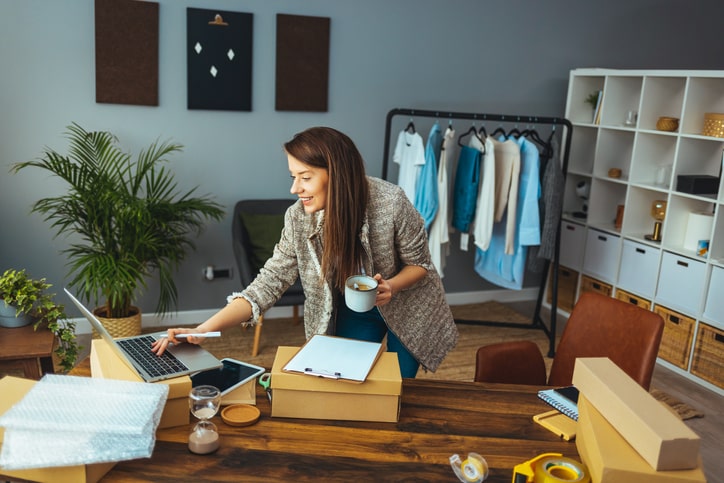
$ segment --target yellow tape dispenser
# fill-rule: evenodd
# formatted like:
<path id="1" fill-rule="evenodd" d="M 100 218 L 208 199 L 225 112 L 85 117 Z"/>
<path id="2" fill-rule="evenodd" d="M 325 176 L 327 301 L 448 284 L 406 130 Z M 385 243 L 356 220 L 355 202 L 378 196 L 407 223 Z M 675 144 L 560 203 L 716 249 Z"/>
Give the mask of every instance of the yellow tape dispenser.
<path id="1" fill-rule="evenodd" d="M 544 453 L 514 467 L 513 474 L 512 483 L 590 483 L 590 478 L 587 469 L 583 464 L 570 458 L 564 457 L 559 453 Z"/>

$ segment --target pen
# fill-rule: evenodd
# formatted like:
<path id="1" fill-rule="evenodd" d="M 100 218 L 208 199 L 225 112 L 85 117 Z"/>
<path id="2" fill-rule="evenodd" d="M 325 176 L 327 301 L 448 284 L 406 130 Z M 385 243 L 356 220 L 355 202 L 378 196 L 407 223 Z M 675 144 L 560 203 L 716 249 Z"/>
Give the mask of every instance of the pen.
<path id="1" fill-rule="evenodd" d="M 212 332 L 196 333 L 186 333 L 176 334 L 175 337 L 177 338 L 200 337 L 221 337 L 221 331 L 210 331 Z M 159 336 L 167 339 L 168 335 L 167 334 L 163 334 Z"/>

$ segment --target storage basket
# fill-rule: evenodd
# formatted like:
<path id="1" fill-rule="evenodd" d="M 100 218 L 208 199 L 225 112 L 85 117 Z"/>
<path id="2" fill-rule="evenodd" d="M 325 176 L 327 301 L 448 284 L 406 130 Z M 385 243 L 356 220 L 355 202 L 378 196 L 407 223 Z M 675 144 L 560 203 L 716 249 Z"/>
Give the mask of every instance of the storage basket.
<path id="1" fill-rule="evenodd" d="M 688 363 L 691 350 L 691 344 L 693 337 L 693 331 L 695 320 L 662 306 L 656 306 L 653 311 L 660 315 L 664 321 L 664 329 L 658 355 L 661 358 L 683 369 L 688 369 Z"/>
<path id="2" fill-rule="evenodd" d="M 612 296 L 612 287 L 611 285 L 601 281 L 584 275 L 581 279 L 581 293 L 586 292 L 595 292 L 607 296 Z"/>
<path id="3" fill-rule="evenodd" d="M 724 138 L 724 113 L 705 113 L 704 121 L 704 125 L 702 133 L 703 135 Z"/>
<path id="4" fill-rule="evenodd" d="M 697 335 L 696 346 L 692 363 L 691 373 L 697 376 L 716 385 L 721 388 L 724 388 L 724 330 L 713 327 L 703 323 L 700 323 Z"/>
<path id="5" fill-rule="evenodd" d="M 651 302 L 644 298 L 639 297 L 623 290 L 617 289 L 616 291 L 615 298 L 624 302 L 632 304 L 647 310 L 651 310 Z"/>
<path id="6" fill-rule="evenodd" d="M 559 265 L 558 270 L 557 308 L 569 312 L 571 312 L 575 303 L 575 299 L 579 273 L 564 266 Z M 549 271 L 549 282 L 547 294 L 547 303 L 552 304 L 552 283 L 553 271 Z"/>
<path id="7" fill-rule="evenodd" d="M 679 126 L 679 119 L 672 117 L 662 117 L 657 120 L 656 127 L 657 130 L 672 132 L 677 131 Z"/>
<path id="8" fill-rule="evenodd" d="M 100 322 L 113 338 L 126 337 L 133 336 L 141 334 L 141 311 L 136 307 L 131 307 L 132 310 L 135 310 L 135 314 L 130 317 L 122 318 L 108 318 L 97 315 L 97 309 L 93 311 Z M 101 337 L 94 329 L 92 332 L 92 338 L 96 339 Z"/>

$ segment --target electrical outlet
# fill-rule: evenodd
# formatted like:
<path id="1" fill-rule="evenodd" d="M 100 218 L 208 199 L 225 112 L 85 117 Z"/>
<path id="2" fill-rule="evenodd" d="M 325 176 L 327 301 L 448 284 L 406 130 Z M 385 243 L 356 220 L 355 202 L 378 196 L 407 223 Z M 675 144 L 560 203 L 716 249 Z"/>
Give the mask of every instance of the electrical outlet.
<path id="1" fill-rule="evenodd" d="M 213 265 L 209 265 L 202 270 L 202 275 L 204 279 L 208 281 L 212 281 L 215 279 L 232 279 L 232 269 L 230 268 L 217 269 Z"/>

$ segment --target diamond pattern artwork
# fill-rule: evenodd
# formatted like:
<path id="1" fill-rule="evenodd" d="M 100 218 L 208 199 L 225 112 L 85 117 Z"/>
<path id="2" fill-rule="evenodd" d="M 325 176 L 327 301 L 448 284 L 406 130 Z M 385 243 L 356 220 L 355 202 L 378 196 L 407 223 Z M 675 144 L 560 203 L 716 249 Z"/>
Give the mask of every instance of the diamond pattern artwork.
<path id="1" fill-rule="evenodd" d="M 251 111 L 252 48 L 253 32 L 253 14 L 193 8 L 187 8 L 187 29 L 188 109 Z"/>

